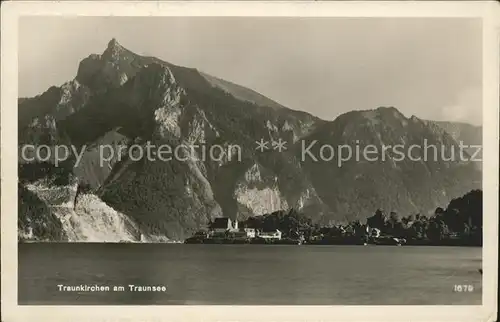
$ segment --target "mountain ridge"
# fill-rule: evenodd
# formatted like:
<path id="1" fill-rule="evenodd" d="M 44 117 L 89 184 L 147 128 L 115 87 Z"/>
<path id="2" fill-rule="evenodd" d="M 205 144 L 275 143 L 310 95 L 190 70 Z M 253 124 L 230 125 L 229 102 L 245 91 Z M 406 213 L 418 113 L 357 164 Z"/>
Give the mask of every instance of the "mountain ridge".
<path id="1" fill-rule="evenodd" d="M 117 213 L 129 219 L 137 231 L 134 235 L 155 236 L 170 239 L 183 239 L 216 217 L 225 216 L 241 219 L 286 208 L 297 208 L 318 222 L 327 223 L 352 218 L 365 218 L 380 206 L 410 212 L 429 210 L 467 192 L 476 186 L 478 175 L 469 165 L 442 162 L 437 166 L 427 162 L 419 166 L 405 161 L 398 168 L 389 163 L 363 164 L 352 163 L 338 169 L 326 163 L 317 164 L 302 160 L 297 150 L 301 140 L 315 139 L 337 145 L 361 140 L 363 144 L 386 142 L 394 143 L 403 138 L 416 142 L 423 136 L 442 144 L 456 145 L 455 139 L 449 134 L 433 130 L 429 124 L 415 117 L 407 118 L 394 108 L 381 108 L 373 110 L 348 112 L 331 121 L 322 120 L 306 112 L 289 109 L 254 91 L 200 72 L 196 69 L 177 66 L 153 57 L 136 55 L 112 39 L 103 53 L 90 55 L 81 61 L 75 78 L 59 87 L 53 87 L 35 98 L 19 100 L 19 143 L 89 145 L 83 156 L 84 162 L 73 169 L 58 175 L 75 177 L 80 186 L 90 190 L 116 213 L 106 208 L 78 207 L 82 214 L 101 209 L 109 214 L 110 222 L 116 222 Z M 241 147 L 241 160 L 199 160 L 199 155 L 181 148 L 185 161 L 173 160 L 168 162 L 140 160 L 135 162 L 127 155 L 120 160 L 116 157 L 101 165 L 98 159 L 98 146 L 104 144 L 128 148 L 135 144 L 145 147 L 148 141 L 156 145 L 167 144 L 174 147 L 202 141 L 207 147 L 237 145 Z M 261 154 L 255 150 L 255 144 L 260 138 L 270 142 L 285 139 L 289 148 L 279 153 L 271 148 Z M 82 222 L 69 227 L 100 227 L 103 223 L 91 224 Z M 358 182 L 352 179 L 361 173 L 371 180 Z M 37 178 L 26 178 L 27 184 L 37 182 Z M 431 195 L 444 193 L 440 198 Z M 122 227 L 118 231 L 129 231 Z"/>

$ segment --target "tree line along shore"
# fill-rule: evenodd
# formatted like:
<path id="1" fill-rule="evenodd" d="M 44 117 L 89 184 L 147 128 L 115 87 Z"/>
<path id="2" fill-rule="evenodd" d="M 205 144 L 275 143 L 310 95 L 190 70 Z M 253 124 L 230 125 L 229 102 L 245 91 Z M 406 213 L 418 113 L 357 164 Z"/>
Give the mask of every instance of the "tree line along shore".
<path id="1" fill-rule="evenodd" d="M 345 224 L 320 226 L 295 209 L 282 210 L 260 216 L 250 217 L 243 221 L 237 222 L 237 227 L 231 226 L 231 219 L 217 219 L 209 224 L 207 229 L 199 231 L 184 241 L 188 244 L 285 244 L 336 245 L 418 245 L 441 246 L 482 246 L 482 190 L 472 190 L 463 196 L 452 200 L 446 208 L 438 207 L 432 215 L 413 214 L 406 216 L 401 216 L 393 211 L 388 213 L 379 209 L 363 223 L 358 219 Z"/>

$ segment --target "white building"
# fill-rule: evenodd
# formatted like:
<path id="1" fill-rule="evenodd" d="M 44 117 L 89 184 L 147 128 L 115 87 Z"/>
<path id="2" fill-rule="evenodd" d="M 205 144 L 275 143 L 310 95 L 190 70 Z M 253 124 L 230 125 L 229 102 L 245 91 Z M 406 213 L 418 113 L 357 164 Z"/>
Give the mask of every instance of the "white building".
<path id="1" fill-rule="evenodd" d="M 256 236 L 256 232 L 254 228 L 243 228 L 243 231 L 247 234 L 245 235 L 249 238 L 255 238 Z"/>
<path id="2" fill-rule="evenodd" d="M 376 238 L 380 237 L 380 233 L 381 233 L 380 229 L 376 228 L 370 228 L 368 232 L 368 234 L 370 237 L 374 237 Z"/>
<path id="3" fill-rule="evenodd" d="M 263 232 L 258 232 L 258 237 L 266 239 L 276 239 L 280 240 L 282 236 L 282 232 L 280 230 L 276 229 L 275 231 Z"/>

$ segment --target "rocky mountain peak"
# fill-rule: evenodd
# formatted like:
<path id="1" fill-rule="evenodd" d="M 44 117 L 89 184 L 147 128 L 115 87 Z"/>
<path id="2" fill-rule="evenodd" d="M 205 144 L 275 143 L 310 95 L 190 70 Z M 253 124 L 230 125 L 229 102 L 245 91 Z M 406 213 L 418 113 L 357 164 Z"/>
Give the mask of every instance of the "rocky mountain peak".
<path id="1" fill-rule="evenodd" d="M 144 64 L 139 63 L 135 65 L 133 63 L 139 61 L 140 57 L 122 46 L 114 38 L 109 41 L 107 47 L 101 55 L 93 54 L 82 60 L 79 66 L 76 78 L 79 82 L 98 92 L 103 91 L 107 88 L 115 88 L 122 85 L 138 71 Z"/>
<path id="2" fill-rule="evenodd" d="M 384 121 L 395 120 L 407 120 L 407 119 L 397 108 L 393 107 L 388 107 L 382 106 L 375 109 L 360 111 L 361 115 L 365 117 L 366 118 L 373 118 Z"/>
<path id="3" fill-rule="evenodd" d="M 125 54 L 129 55 L 133 53 L 121 46 L 115 38 L 112 38 L 108 43 L 106 50 L 103 52 L 102 57 L 104 58 L 113 59 L 117 59 L 121 56 L 119 55 Z"/>
<path id="4" fill-rule="evenodd" d="M 108 44 L 107 48 L 111 48 L 119 46 L 120 48 L 121 46 L 116 39 L 117 38 L 112 38 L 108 43 Z"/>
<path id="5" fill-rule="evenodd" d="M 321 133 L 320 135 L 331 135 L 340 137 L 358 135 L 369 135 L 366 133 L 372 133 L 370 135 L 385 129 L 402 130 L 409 124 L 408 120 L 396 107 L 377 107 L 379 108 L 364 110 L 355 110 L 342 114 L 332 121 L 328 122 L 323 126 L 319 128 L 316 132 Z"/>

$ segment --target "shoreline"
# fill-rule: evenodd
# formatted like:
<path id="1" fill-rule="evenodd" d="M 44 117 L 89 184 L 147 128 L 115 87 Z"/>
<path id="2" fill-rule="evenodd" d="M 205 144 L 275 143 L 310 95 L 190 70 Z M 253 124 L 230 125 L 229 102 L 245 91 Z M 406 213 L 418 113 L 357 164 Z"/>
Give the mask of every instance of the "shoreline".
<path id="1" fill-rule="evenodd" d="M 428 247 L 459 247 L 478 248 L 482 248 L 482 245 L 466 244 L 458 244 L 444 243 L 440 244 L 434 243 L 408 243 L 403 245 L 391 244 L 379 244 L 367 243 L 366 245 L 353 243 L 304 243 L 300 245 L 287 243 L 235 243 L 225 242 L 199 243 L 169 242 L 118 242 L 114 241 L 112 242 L 100 241 L 96 242 L 80 241 L 73 241 L 69 242 L 61 241 L 24 241 L 16 243 L 19 245 L 40 244 L 53 244 L 57 245 L 68 244 L 76 244 L 80 245 L 87 244 L 102 244 L 117 245 L 121 244 L 146 245 L 157 245 L 162 244 L 167 245 L 246 245 L 253 246 L 257 245 L 274 246 L 373 246 L 378 246 L 413 247 L 423 246 Z"/>

